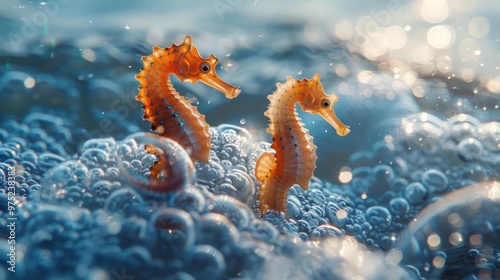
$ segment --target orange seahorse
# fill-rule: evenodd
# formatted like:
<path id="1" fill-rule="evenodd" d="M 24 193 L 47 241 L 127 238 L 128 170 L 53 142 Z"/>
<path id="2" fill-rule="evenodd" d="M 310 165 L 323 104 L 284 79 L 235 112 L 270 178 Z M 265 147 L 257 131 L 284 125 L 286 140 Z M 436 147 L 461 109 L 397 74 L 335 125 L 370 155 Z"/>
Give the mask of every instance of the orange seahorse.
<path id="1" fill-rule="evenodd" d="M 193 162 L 197 160 L 208 162 L 210 157 L 210 139 L 209 126 L 205 120 L 205 116 L 199 113 L 197 108 L 175 90 L 170 80 L 170 75 L 174 74 L 181 82 L 189 82 L 194 83 L 199 81 L 224 93 L 226 97 L 231 99 L 237 97 L 240 92 L 239 88 L 231 85 L 220 79 L 214 70 L 219 60 L 213 54 L 206 58 L 201 57 L 190 36 L 186 36 L 183 43 L 179 45 L 172 44 L 168 49 L 154 46 L 152 55 L 142 57 L 144 66 L 136 77 L 140 84 L 139 92 L 136 99 L 143 103 L 144 113 L 143 119 L 150 121 L 152 129 L 160 135 L 174 140 L 187 150 Z M 151 177 L 159 177 L 162 164 L 159 159 L 151 169 Z M 147 147 L 148 152 L 153 153 L 154 149 Z"/>
<path id="2" fill-rule="evenodd" d="M 308 131 L 300 121 L 295 107 L 298 102 L 303 111 L 319 115 L 334 127 L 340 136 L 346 136 L 350 131 L 349 127 L 343 124 L 336 116 L 333 110 L 333 105 L 339 100 L 335 92 L 330 95 L 325 94 L 320 78 L 320 75 L 316 73 L 311 80 L 304 79 L 299 81 L 288 76 L 285 84 L 277 83 L 277 90 L 268 97 L 270 104 L 264 115 L 270 119 L 270 124 L 267 131 L 273 136 L 271 147 L 276 153 L 264 152 L 256 162 L 255 173 L 257 179 L 261 184 L 258 200 L 260 201 L 259 208 L 262 214 L 270 210 L 276 210 L 286 213 L 286 200 L 289 189 L 296 183 L 306 191 L 316 165 L 316 147 L 313 143 L 313 137 L 309 135 Z"/>

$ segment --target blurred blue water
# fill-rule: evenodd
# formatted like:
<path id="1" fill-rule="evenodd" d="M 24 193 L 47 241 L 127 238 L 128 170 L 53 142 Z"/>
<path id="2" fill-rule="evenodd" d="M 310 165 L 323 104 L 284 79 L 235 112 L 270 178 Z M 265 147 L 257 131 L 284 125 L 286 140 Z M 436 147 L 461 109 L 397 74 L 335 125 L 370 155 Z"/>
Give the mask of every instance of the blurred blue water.
<path id="1" fill-rule="evenodd" d="M 493 1 L 390 1 L 386 3 L 326 1 L 187 1 L 174 4 L 161 1 L 95 1 L 57 0 L 40 2 L 7 0 L 0 3 L 0 163 L 1 279 L 13 279 L 9 268 L 8 189 L 9 170 L 16 169 L 16 279 L 128 279 L 190 279 L 269 278 L 321 279 L 363 277 L 370 279 L 390 279 L 456 277 L 500 278 L 499 222 L 497 218 L 500 139 L 500 61 L 498 57 L 498 5 Z M 135 132 L 149 132 L 149 124 L 142 120 L 142 107 L 135 99 L 138 84 L 134 77 L 142 66 L 140 56 L 150 54 L 152 45 L 179 44 L 188 33 L 204 57 L 212 53 L 220 59 L 220 77 L 242 88 L 242 94 L 234 101 L 203 85 L 174 83 L 179 92 L 193 100 L 213 128 L 212 162 L 194 163 L 196 184 L 191 177 L 166 198 L 146 193 L 138 183 L 152 162 L 140 147 L 141 140 L 123 140 Z M 288 199 L 289 219 L 274 211 L 260 218 L 255 197 L 259 185 L 252 173 L 258 155 L 268 148 L 267 120 L 263 115 L 276 82 L 284 82 L 287 75 L 307 79 L 320 72 L 326 92 L 337 92 L 340 99 L 334 108 L 341 120 L 352 128 L 350 135 L 340 138 L 321 118 L 298 112 L 318 147 L 318 166 L 308 192 L 293 186 Z"/>

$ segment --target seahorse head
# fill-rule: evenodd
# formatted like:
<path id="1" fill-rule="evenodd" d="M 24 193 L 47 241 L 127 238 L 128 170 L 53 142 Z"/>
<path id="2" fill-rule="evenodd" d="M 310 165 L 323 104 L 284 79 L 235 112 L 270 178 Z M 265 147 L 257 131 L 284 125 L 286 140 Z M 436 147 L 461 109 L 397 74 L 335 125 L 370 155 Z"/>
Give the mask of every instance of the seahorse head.
<path id="1" fill-rule="evenodd" d="M 300 94 L 299 103 L 303 111 L 313 114 L 318 114 L 335 128 L 336 132 L 341 136 L 347 135 L 350 131 L 349 127 L 343 124 L 337 117 L 333 109 L 333 105 L 339 100 L 335 93 L 328 95 L 326 94 L 320 81 L 320 76 L 317 72 L 311 80 L 304 79 L 305 85 L 303 94 Z"/>
<path id="2" fill-rule="evenodd" d="M 240 92 L 239 88 L 231 85 L 223 81 L 216 73 L 215 68 L 219 60 L 211 54 L 208 58 L 203 58 L 199 53 L 197 48 L 192 44 L 192 40 L 190 36 L 186 36 L 183 43 L 179 46 L 175 46 L 174 52 L 178 53 L 177 57 L 179 68 L 175 75 L 183 82 L 187 81 L 193 83 L 199 81 L 224 93 L 226 97 L 231 99 L 237 97 Z"/>

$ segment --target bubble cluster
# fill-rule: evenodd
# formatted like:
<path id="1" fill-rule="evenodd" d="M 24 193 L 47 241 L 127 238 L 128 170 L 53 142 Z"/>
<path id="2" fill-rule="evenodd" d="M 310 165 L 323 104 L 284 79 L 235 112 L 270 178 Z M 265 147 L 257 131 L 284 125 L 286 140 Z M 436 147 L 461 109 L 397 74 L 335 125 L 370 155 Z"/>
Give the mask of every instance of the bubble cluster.
<path id="1" fill-rule="evenodd" d="M 349 231 L 355 232 L 359 238 L 367 238 L 355 227 L 358 223 L 369 227 L 367 218 L 377 222 L 389 218 L 374 207 L 366 213 L 354 209 L 354 204 L 340 194 L 321 191 L 323 182 L 315 177 L 310 191 L 306 192 L 297 187 L 293 187 L 294 195 L 289 198 L 296 204 L 298 217 L 289 220 L 281 213 L 269 213 L 260 220 L 255 199 L 257 184 L 252 173 L 258 155 L 269 148 L 268 144 L 254 142 L 249 133 L 242 128 L 224 125 L 211 129 L 213 146 L 211 162 L 193 164 L 183 149 L 169 140 L 144 133 L 134 134 L 120 141 L 110 138 L 90 139 L 80 146 L 76 155 L 55 166 L 45 173 L 40 187 L 33 199 L 24 203 L 19 211 L 27 213 L 23 219 L 19 219 L 20 227 L 18 238 L 25 259 L 40 259 L 36 262 L 19 261 L 18 272 L 20 279 L 27 279 L 31 275 L 45 275 L 49 277 L 81 277 L 88 274 L 114 275 L 120 273 L 150 278 L 160 275 L 174 275 L 188 279 L 245 277 L 252 279 L 273 276 L 283 276 L 292 271 L 304 278 L 327 277 L 334 278 L 353 273 L 354 269 L 338 270 L 336 264 L 355 266 L 352 255 L 334 252 L 340 250 L 369 254 L 362 244 L 333 245 L 324 241 L 334 239 L 334 244 L 342 244 Z M 162 169 L 182 170 L 174 175 L 170 174 L 157 178 L 150 178 L 151 167 L 159 160 L 163 160 Z M 383 265 L 383 254 L 372 258 L 379 263 L 384 271 L 406 275 L 400 267 Z M 359 271 L 354 275 L 369 276 L 374 271 Z M 169 189 L 160 195 L 151 187 Z M 331 246 L 328 257 L 323 246 Z M 6 220 L 6 212 L 1 212 L 0 219 Z M 182 180 L 176 180 L 176 176 L 184 176 Z M 329 204 L 328 211 L 322 208 Z M 288 269 L 275 270 L 279 267 Z"/>
<path id="2" fill-rule="evenodd" d="M 6 174 L 13 168 L 16 174 L 15 184 L 19 197 L 26 199 L 40 188 L 40 184 L 43 174 L 53 167 L 58 165 L 68 160 L 69 156 L 67 149 L 69 144 L 72 140 L 72 134 L 67 124 L 59 117 L 41 113 L 31 113 L 19 122 L 12 119 L 4 121 L 0 124 L 0 171 L 3 175 L 0 181 L 0 191 L 6 192 L 7 186 Z"/>

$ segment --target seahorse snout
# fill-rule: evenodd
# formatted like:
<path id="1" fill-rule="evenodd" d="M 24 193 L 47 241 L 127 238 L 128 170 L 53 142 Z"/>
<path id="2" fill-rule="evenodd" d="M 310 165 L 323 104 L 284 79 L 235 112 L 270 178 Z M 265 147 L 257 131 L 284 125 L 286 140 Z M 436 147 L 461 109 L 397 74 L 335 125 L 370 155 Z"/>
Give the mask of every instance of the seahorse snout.
<path id="1" fill-rule="evenodd" d="M 345 136 L 350 133 L 351 130 L 350 129 L 348 126 L 344 126 L 346 127 L 340 128 L 337 132 L 337 134 L 340 136 Z"/>

